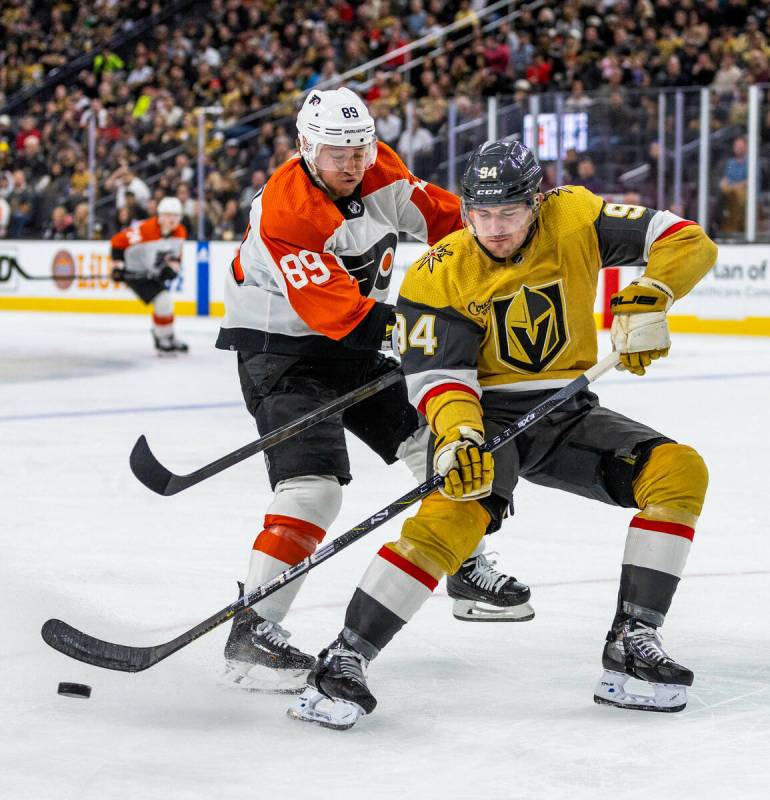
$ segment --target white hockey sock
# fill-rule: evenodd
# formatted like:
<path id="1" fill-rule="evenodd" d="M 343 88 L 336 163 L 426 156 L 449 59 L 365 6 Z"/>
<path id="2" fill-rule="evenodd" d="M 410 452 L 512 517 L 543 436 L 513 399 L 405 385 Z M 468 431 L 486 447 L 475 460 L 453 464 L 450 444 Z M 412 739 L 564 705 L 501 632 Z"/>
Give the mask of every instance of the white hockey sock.
<path id="1" fill-rule="evenodd" d="M 631 521 L 627 536 L 621 571 L 622 612 L 658 626 L 662 625 L 683 572 L 694 534 L 694 528 L 688 525 L 659 519 L 649 519 L 638 513 Z"/>
<path id="2" fill-rule="evenodd" d="M 153 302 L 153 331 L 158 338 L 165 338 L 173 336 L 174 332 L 174 323 L 173 302 L 169 291 L 165 290 L 156 296 Z"/>
<path id="3" fill-rule="evenodd" d="M 338 480 L 333 476 L 300 476 L 279 482 L 275 488 L 275 495 L 265 515 L 264 529 L 258 536 L 251 554 L 248 574 L 245 583 L 246 593 L 254 590 L 312 553 L 339 512 L 342 492 Z M 283 621 L 304 580 L 302 576 L 256 604 L 254 608 L 261 617 L 276 622 Z"/>
<path id="4" fill-rule="evenodd" d="M 306 576 L 302 576 L 263 600 L 256 603 L 253 607 L 257 614 L 263 618 L 279 623 L 283 620 L 292 604 L 304 581 Z M 245 594 L 252 591 L 270 580 L 293 565 L 291 565 L 258 550 L 252 550 L 247 578 L 244 583 Z"/>

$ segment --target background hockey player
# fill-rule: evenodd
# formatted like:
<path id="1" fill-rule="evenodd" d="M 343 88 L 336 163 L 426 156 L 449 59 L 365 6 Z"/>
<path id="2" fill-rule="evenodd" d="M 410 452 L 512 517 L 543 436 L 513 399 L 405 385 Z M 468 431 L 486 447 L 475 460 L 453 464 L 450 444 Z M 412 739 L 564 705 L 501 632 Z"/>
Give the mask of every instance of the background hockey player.
<path id="1" fill-rule="evenodd" d="M 377 703 L 366 685 L 365 668 L 426 600 L 443 574 L 452 573 L 490 527 L 496 527 L 520 475 L 533 482 L 622 507 L 637 508 L 627 532 L 617 609 L 602 656 L 605 672 L 596 689 L 596 702 L 655 711 L 682 710 L 694 674 L 665 654 L 659 633 L 683 569 L 707 487 L 707 469 L 697 452 L 648 427 L 600 406 L 596 395 L 585 390 L 493 455 L 478 448 L 485 441 L 597 362 L 597 337 L 593 314 L 599 268 L 612 265 L 646 265 L 644 275 L 612 297 L 612 341 L 624 368 L 642 376 L 652 360 L 667 354 L 670 344 L 666 315 L 673 301 L 685 295 L 716 261 L 716 248 L 700 227 L 669 212 L 607 203 L 582 187 L 565 187 L 540 194 L 541 170 L 530 151 L 517 142 L 486 143 L 474 152 L 463 178 L 464 229 L 449 235 L 411 267 L 402 285 L 398 304 L 401 351 L 411 400 L 426 417 L 435 436 L 434 468 L 445 478 L 443 489 L 424 500 L 416 516 L 406 521 L 399 540 L 385 545 L 367 569 L 348 607 L 341 634 L 320 656 L 308 688 L 289 714 L 330 726 L 349 727 L 361 712 L 370 713 Z M 655 685 L 654 695 L 626 694 L 624 687 L 630 675 Z"/>
<path id="2" fill-rule="evenodd" d="M 182 210 L 180 201 L 174 197 L 164 197 L 158 204 L 157 215 L 133 225 L 117 233 L 111 240 L 112 276 L 115 281 L 124 281 L 144 303 L 152 305 L 153 315 L 152 334 L 156 349 L 161 355 L 188 351 L 188 346 L 175 338 L 173 302 L 169 288 L 169 282 L 177 277 L 181 267 L 182 245 L 187 236 L 186 228 L 181 224 Z"/>
<path id="3" fill-rule="evenodd" d="M 398 366 L 378 351 L 389 344 L 395 310 L 386 303 L 399 232 L 408 232 L 421 241 L 432 243 L 462 226 L 458 197 L 414 177 L 391 149 L 375 141 L 374 122 L 362 101 L 349 89 L 310 92 L 297 118 L 299 154 L 278 169 L 252 203 L 249 226 L 227 278 L 225 298 L 226 314 L 216 346 L 238 351 L 238 368 L 245 401 L 262 434 L 279 427 Z M 314 552 L 341 508 L 342 488 L 351 478 L 344 430 L 354 433 L 389 464 L 401 457 L 424 481 L 427 437 L 417 435 L 418 415 L 409 402 L 404 381 L 268 451 L 266 462 L 274 496 L 253 546 L 245 586 L 247 593 Z M 270 691 L 300 691 L 315 659 L 287 642 L 289 634 L 281 624 L 300 587 L 302 578 L 235 617 L 225 650 L 227 680 L 242 687 Z M 481 555 L 470 558 L 451 585 L 450 592 L 494 604 L 501 619 L 531 619 L 528 587 L 499 572 Z"/>

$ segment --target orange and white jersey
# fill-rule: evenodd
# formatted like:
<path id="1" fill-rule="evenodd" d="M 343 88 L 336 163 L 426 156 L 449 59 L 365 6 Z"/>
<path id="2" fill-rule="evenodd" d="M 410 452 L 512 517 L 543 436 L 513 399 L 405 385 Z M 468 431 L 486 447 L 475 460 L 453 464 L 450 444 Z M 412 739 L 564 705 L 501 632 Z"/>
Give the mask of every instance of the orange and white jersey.
<path id="1" fill-rule="evenodd" d="M 162 235 L 157 216 L 138 222 L 119 232 L 111 238 L 112 260 L 123 260 L 127 271 L 145 275 L 149 278 L 157 277 L 162 269 L 165 257 L 169 255 L 181 259 L 183 243 L 187 237 L 186 228 L 180 224 L 167 236 Z"/>
<path id="2" fill-rule="evenodd" d="M 276 171 L 252 203 L 248 228 L 225 280 L 225 317 L 216 346 L 225 349 L 260 350 L 266 352 L 346 356 L 363 338 L 354 331 L 361 326 L 384 324 L 391 307 L 379 305 L 387 298 L 399 232 L 407 232 L 430 245 L 462 226 L 459 199 L 450 192 L 415 178 L 396 154 L 387 145 L 379 144 L 378 157 L 352 196 L 334 201 L 314 182 L 301 158 L 293 157 Z"/>

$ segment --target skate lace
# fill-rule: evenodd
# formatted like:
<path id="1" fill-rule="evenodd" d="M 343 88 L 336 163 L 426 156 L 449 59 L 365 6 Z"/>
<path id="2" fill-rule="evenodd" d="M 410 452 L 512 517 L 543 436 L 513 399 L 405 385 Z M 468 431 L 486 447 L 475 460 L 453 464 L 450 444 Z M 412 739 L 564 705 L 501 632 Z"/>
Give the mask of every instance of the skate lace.
<path id="1" fill-rule="evenodd" d="M 361 655 L 349 650 L 339 649 L 329 650 L 329 655 L 339 657 L 339 670 L 342 675 L 353 680 L 360 681 L 364 680 L 364 668 L 366 663 L 365 659 Z"/>
<path id="2" fill-rule="evenodd" d="M 657 630 L 637 623 L 636 629 L 628 633 L 628 638 L 633 646 L 643 658 L 653 663 L 657 663 L 671 660 L 663 649 L 662 644 L 662 638 Z"/>
<path id="3" fill-rule="evenodd" d="M 277 623 L 268 620 L 264 620 L 255 629 L 255 633 L 265 639 L 270 643 L 278 647 L 285 649 L 289 649 L 288 639 L 292 635 L 288 631 Z"/>
<path id="4" fill-rule="evenodd" d="M 469 577 L 472 581 L 476 583 L 480 588 L 496 592 L 500 590 L 504 584 L 508 581 L 509 577 L 495 569 L 496 560 L 489 559 L 484 555 L 480 555 L 476 557 L 474 567 Z M 495 555 L 498 553 L 490 553 L 490 555 Z"/>

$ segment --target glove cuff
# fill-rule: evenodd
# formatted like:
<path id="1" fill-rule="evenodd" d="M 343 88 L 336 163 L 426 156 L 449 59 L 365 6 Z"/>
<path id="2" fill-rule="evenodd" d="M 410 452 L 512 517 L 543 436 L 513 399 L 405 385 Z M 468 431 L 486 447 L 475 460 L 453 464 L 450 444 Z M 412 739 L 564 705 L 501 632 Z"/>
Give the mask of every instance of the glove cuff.
<path id="1" fill-rule="evenodd" d="M 462 440 L 471 441 L 479 447 L 483 446 L 485 442 L 484 437 L 480 432 L 468 426 L 463 425 L 458 428 L 459 435 Z"/>
<path id="2" fill-rule="evenodd" d="M 668 297 L 664 311 L 667 312 L 673 303 L 675 298 L 673 291 L 668 285 L 658 279 L 644 275 L 633 281 L 632 280 L 632 285 L 638 285 L 656 289 Z"/>
<path id="3" fill-rule="evenodd" d="M 425 411 L 428 422 L 437 437 L 448 435 L 452 430 L 456 430 L 463 426 L 482 432 L 484 430 L 481 407 L 477 397 L 465 391 L 449 390 L 435 397 L 428 401 Z"/>

